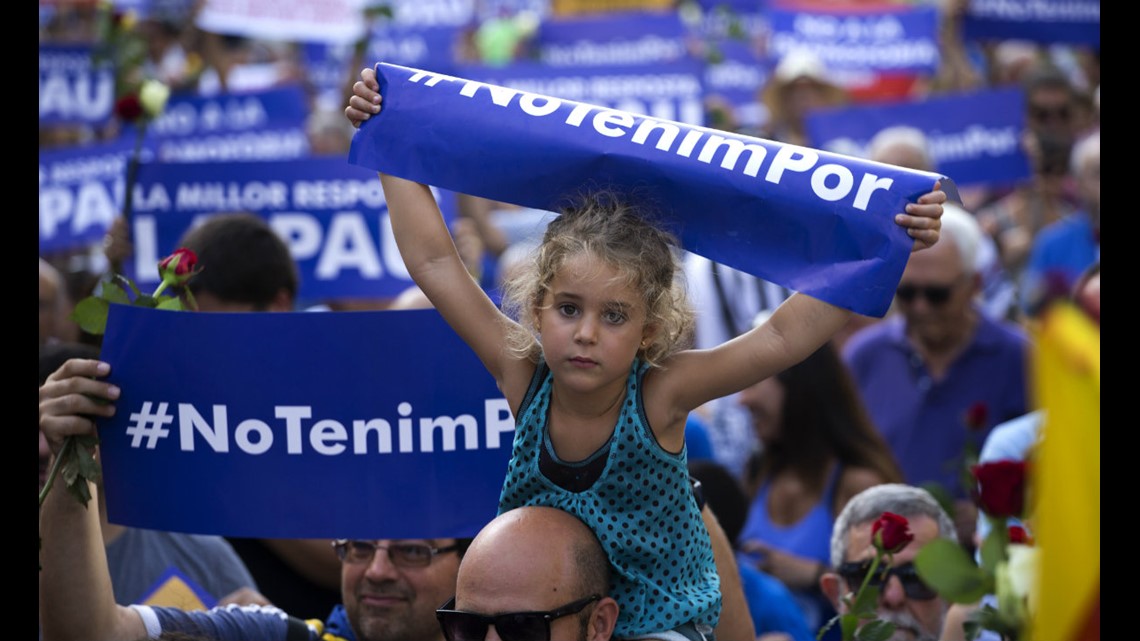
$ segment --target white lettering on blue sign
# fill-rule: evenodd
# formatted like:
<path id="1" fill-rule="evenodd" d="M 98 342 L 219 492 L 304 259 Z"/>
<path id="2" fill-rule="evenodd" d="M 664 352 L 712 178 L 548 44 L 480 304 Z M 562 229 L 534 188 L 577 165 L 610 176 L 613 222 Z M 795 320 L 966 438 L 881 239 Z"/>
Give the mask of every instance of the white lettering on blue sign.
<path id="1" fill-rule="evenodd" d="M 674 150 L 673 143 L 679 130 L 676 126 L 645 118 L 637 129 L 633 129 L 637 119 L 631 114 L 585 104 L 576 104 L 565 118 L 565 124 L 580 128 L 593 110 L 593 118 L 588 121 L 597 134 L 616 139 L 624 138 L 633 128 L 632 143 L 643 144 L 648 140 L 649 132 L 658 127 L 662 131 L 655 148 L 664 152 L 673 152 L 680 156 L 690 157 L 702 137 L 708 134 L 696 160 L 711 164 L 720 151 L 725 151 L 718 166 L 729 171 L 736 171 L 742 155 L 748 151 L 748 160 L 740 171 L 747 176 L 758 176 L 765 160 L 766 150 L 763 146 L 731 137 L 723 132 L 700 128 L 691 129 Z M 809 178 L 812 191 L 823 200 L 834 202 L 849 198 L 852 208 L 865 211 L 874 192 L 889 189 L 894 180 L 866 172 L 857 179 L 851 170 L 838 164 L 819 165 L 819 154 L 813 150 L 792 145 L 782 145 L 772 157 L 765 176 L 767 182 L 779 184 L 786 173 L 811 173 Z M 417 71 L 408 80 L 432 88 L 446 80 L 463 82 L 458 94 L 475 99 L 484 88 L 494 104 L 501 107 L 509 107 L 516 96 L 520 96 L 520 111 L 528 113 L 521 105 L 524 100 L 531 104 L 543 97 L 512 89 L 425 71 Z M 548 106 L 559 99 L 546 98 Z M 540 115 L 547 115 L 554 111 L 545 111 Z"/>
<path id="2" fill-rule="evenodd" d="M 92 119 L 111 114 L 114 98 L 114 77 L 112 72 L 102 70 L 75 76 L 55 71 L 48 72 L 41 77 L 39 91 L 39 110 L 40 118 L 51 115 L 67 119 Z"/>
<path id="3" fill-rule="evenodd" d="M 442 452 L 500 449 L 511 445 L 515 421 L 504 398 L 484 399 L 482 426 L 475 415 L 414 417 L 411 403 L 403 402 L 398 405 L 395 433 L 390 421 L 384 418 L 355 419 L 345 422 L 329 418 L 313 420 L 313 408 L 309 406 L 274 406 L 274 424 L 255 418 L 243 419 L 233 430 L 232 445 L 243 454 L 262 455 L 277 446 L 282 426 L 284 431 L 284 451 L 292 456 L 313 453 L 325 456 L 385 454 L 399 453 L 434 452 L 438 441 Z M 171 436 L 171 426 L 177 417 L 178 446 L 181 451 L 194 452 L 200 445 L 215 453 L 231 452 L 230 421 L 227 405 L 217 404 L 211 406 L 208 419 L 191 403 L 178 403 L 176 416 L 169 411 L 169 403 L 142 403 L 139 412 L 132 413 L 126 433 L 131 439 L 131 448 L 155 449 L 160 441 Z"/>
<path id="4" fill-rule="evenodd" d="M 410 276 L 398 250 L 387 214 L 382 212 L 377 220 L 360 211 L 335 211 L 325 221 L 313 214 L 302 212 L 279 212 L 267 216 L 268 225 L 283 239 L 295 261 L 307 261 L 315 258 L 314 277 L 322 281 L 336 281 L 344 272 L 353 272 L 365 278 L 379 278 L 388 275 L 410 281 Z M 138 284 L 156 283 L 159 278 L 154 266 L 159 260 L 158 234 L 155 216 L 139 214 L 132 218 L 133 261 Z M 45 215 L 41 206 L 41 226 L 58 224 L 58 219 Z M 105 208 L 107 226 L 119 212 L 109 204 Z M 374 241 L 373 226 L 378 229 L 379 241 Z M 194 220 L 192 227 L 200 223 L 206 214 Z"/>

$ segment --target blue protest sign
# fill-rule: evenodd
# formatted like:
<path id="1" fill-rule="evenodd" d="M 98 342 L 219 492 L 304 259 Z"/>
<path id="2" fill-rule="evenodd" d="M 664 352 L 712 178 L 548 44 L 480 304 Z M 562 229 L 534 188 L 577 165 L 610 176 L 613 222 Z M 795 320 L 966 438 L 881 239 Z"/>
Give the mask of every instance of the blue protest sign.
<path id="1" fill-rule="evenodd" d="M 1043 44 L 1061 43 L 1087 46 L 1100 49 L 1100 0 L 970 0 L 962 19 L 962 38 L 977 41 L 1012 39 L 1027 40 Z"/>
<path id="2" fill-rule="evenodd" d="M 102 125 L 110 119 L 115 101 L 114 71 L 110 64 L 97 65 L 93 59 L 91 46 L 54 46 L 41 44 L 39 50 L 39 119 L 41 125 L 81 124 L 90 125 Z"/>
<path id="3" fill-rule="evenodd" d="M 124 271 L 141 284 L 157 283 L 156 262 L 175 249 L 181 236 L 204 216 L 224 211 L 249 211 L 265 217 L 287 244 L 297 264 L 301 282 L 298 300 L 321 300 L 351 298 L 392 298 L 413 284 L 392 238 L 384 195 L 375 172 L 349 164 L 334 156 L 286 161 L 222 163 L 143 164 L 139 169 L 131 227 L 134 252 Z M 441 206 L 447 218 L 454 217 L 454 204 L 441 196 Z"/>
<path id="4" fill-rule="evenodd" d="M 193 313 L 111 305 L 101 357 L 113 366 L 108 380 L 123 389 L 113 418 L 99 421 L 99 437 L 109 521 L 134 527 L 231 536 L 281 538 L 435 538 L 472 536 L 495 515 L 513 439 L 514 420 L 495 383 L 472 352 L 433 310 L 308 313 Z"/>
<path id="5" fill-rule="evenodd" d="M 80 147 L 41 151 L 39 155 L 39 251 L 41 255 L 81 249 L 101 240 L 122 208 L 122 196 L 128 159 L 133 150 L 133 144 L 127 139 L 88 145 Z"/>
<path id="6" fill-rule="evenodd" d="M 450 26 L 434 27 L 408 27 L 396 25 L 379 25 L 369 35 L 366 52 L 366 60 L 392 60 L 403 64 L 448 71 L 454 63 L 453 52 L 460 37 L 460 28 Z"/>
<path id="7" fill-rule="evenodd" d="M 829 70 L 837 73 L 850 72 L 900 72 L 933 75 L 938 66 L 940 57 L 938 39 L 938 9 L 934 5 L 889 5 L 877 10 L 858 9 L 828 10 L 817 8 L 810 10 L 795 10 L 773 7 L 768 12 L 771 28 L 769 54 L 777 61 L 792 50 L 802 48 L 816 52 Z"/>
<path id="8" fill-rule="evenodd" d="M 929 97 L 922 101 L 871 105 L 819 110 L 806 116 L 806 130 L 813 146 L 841 153 L 864 156 L 867 143 L 875 134 L 888 127 L 899 125 L 915 127 L 926 134 L 936 171 L 952 176 L 957 186 L 1011 184 L 1029 177 L 1031 172 L 1029 162 L 1020 143 L 1025 126 L 1024 96 L 1017 87 Z"/>
<path id="9" fill-rule="evenodd" d="M 945 176 L 888 166 L 821 151 L 754 138 L 380 62 L 376 67 L 384 100 L 383 111 L 363 123 L 353 139 L 349 160 L 355 164 L 454 191 L 553 212 L 584 188 L 611 187 L 655 205 L 669 230 L 692 252 L 866 315 L 882 316 L 887 310 L 914 243 L 893 217 Z"/>
<path id="10" fill-rule="evenodd" d="M 212 96 L 201 96 L 193 94 L 178 94 L 171 97 L 163 113 L 148 129 L 149 144 L 153 145 L 157 159 L 167 162 L 192 162 L 258 160 L 280 160 L 305 157 L 310 152 L 304 126 L 309 110 L 305 91 L 298 85 L 289 85 L 262 91 L 223 94 Z"/>

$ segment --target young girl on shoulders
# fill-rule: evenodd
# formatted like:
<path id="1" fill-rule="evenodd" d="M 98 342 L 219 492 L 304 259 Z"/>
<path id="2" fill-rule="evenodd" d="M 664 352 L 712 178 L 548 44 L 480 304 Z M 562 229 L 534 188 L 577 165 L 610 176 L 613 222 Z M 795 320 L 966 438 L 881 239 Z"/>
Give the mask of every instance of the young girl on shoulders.
<path id="1" fill-rule="evenodd" d="M 676 240 L 653 224 L 652 216 L 609 192 L 591 192 L 550 222 L 533 259 L 504 286 L 504 307 L 496 306 L 465 269 L 428 186 L 380 173 L 396 243 L 412 278 L 448 323 L 468 343 L 496 381 L 517 420 L 511 461 L 500 499 L 500 512 L 524 505 L 546 505 L 564 509 L 589 524 L 608 553 L 613 569 L 611 594 L 621 606 L 614 639 L 711 639 L 721 613 L 720 585 L 710 539 L 688 479 L 683 430 L 689 413 L 708 401 L 737 392 L 806 358 L 845 324 L 851 312 L 799 293 L 792 296 L 763 325 L 708 351 L 686 349 L 693 324 L 678 266 Z M 896 219 L 917 240 L 916 249 L 936 242 L 945 194 L 936 187 Z M 345 112 L 355 126 L 379 111 L 380 101 L 374 70 L 365 69 Z"/>

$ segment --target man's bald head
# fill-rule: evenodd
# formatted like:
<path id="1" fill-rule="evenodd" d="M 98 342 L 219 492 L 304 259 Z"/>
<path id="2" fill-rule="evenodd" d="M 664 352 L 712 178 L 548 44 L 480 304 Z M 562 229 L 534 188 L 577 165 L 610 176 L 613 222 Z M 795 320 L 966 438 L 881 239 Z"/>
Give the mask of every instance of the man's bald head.
<path id="1" fill-rule="evenodd" d="M 495 575 L 503 572 L 507 563 L 521 570 L 543 567 L 550 572 L 523 572 L 538 578 L 556 579 L 548 589 L 555 591 L 575 590 L 580 596 L 590 593 L 606 594 L 609 586 L 609 565 L 604 552 L 591 529 L 574 515 L 556 508 L 535 506 L 525 506 L 502 514 L 485 526 L 472 543 L 461 566 L 458 581 L 461 586 L 466 579 L 483 580 L 484 574 L 474 572 L 488 566 L 493 571 L 485 577 L 495 578 L 498 584 L 503 580 Z"/>
<path id="2" fill-rule="evenodd" d="M 457 582 L 455 609 L 486 614 L 552 610 L 591 595 L 601 595 L 605 598 L 586 608 L 577 616 L 580 626 L 577 638 L 608 639 L 617 615 L 617 603 L 608 597 L 610 576 L 608 559 L 591 529 L 576 517 L 556 507 L 524 506 L 499 515 L 484 527 L 471 543 L 460 565 Z M 561 625 L 571 625 L 575 617 L 570 616 Z"/>

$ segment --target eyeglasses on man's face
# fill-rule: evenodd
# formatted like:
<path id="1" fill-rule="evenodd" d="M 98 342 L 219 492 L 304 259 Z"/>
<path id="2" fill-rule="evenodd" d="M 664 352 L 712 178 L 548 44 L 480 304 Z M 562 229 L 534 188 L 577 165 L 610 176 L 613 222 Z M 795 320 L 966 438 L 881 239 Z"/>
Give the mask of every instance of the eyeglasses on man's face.
<path id="1" fill-rule="evenodd" d="M 592 603 L 601 599 L 600 595 L 595 594 L 550 611 L 521 612 L 490 615 L 454 610 L 454 597 L 435 612 L 446 641 L 484 641 L 489 627 L 493 625 L 499 637 L 504 641 L 551 641 L 550 626 L 554 620 L 580 612 Z"/>
<path id="2" fill-rule="evenodd" d="M 913 304 L 917 298 L 922 297 L 932 306 L 941 306 L 948 302 L 955 288 L 961 280 L 955 280 L 949 284 L 943 285 L 918 285 L 906 283 L 898 285 L 896 292 L 897 299 L 904 304 Z"/>
<path id="3" fill-rule="evenodd" d="M 897 566 L 878 569 L 870 579 L 868 585 L 880 589 L 888 581 L 890 576 L 898 578 L 907 597 L 916 600 L 929 600 L 938 596 L 937 592 L 926 584 L 918 574 L 913 562 L 908 562 Z M 837 572 L 852 590 L 861 586 L 871 566 L 871 560 L 859 562 L 847 562 L 838 567 Z"/>
<path id="4" fill-rule="evenodd" d="M 1028 115 L 1033 121 L 1044 124 L 1049 123 L 1054 123 L 1063 125 L 1069 123 L 1073 116 L 1073 111 L 1070 106 L 1063 104 L 1058 105 L 1042 104 L 1030 104 L 1028 110 Z"/>
<path id="5" fill-rule="evenodd" d="M 331 543 L 338 557 L 342 562 L 350 564 L 370 564 L 378 548 L 386 551 L 388 558 L 394 566 L 406 568 L 428 566 L 436 555 L 459 550 L 459 543 L 443 547 L 435 547 L 422 543 L 392 543 L 388 545 L 381 545 L 374 541 L 338 539 Z"/>

